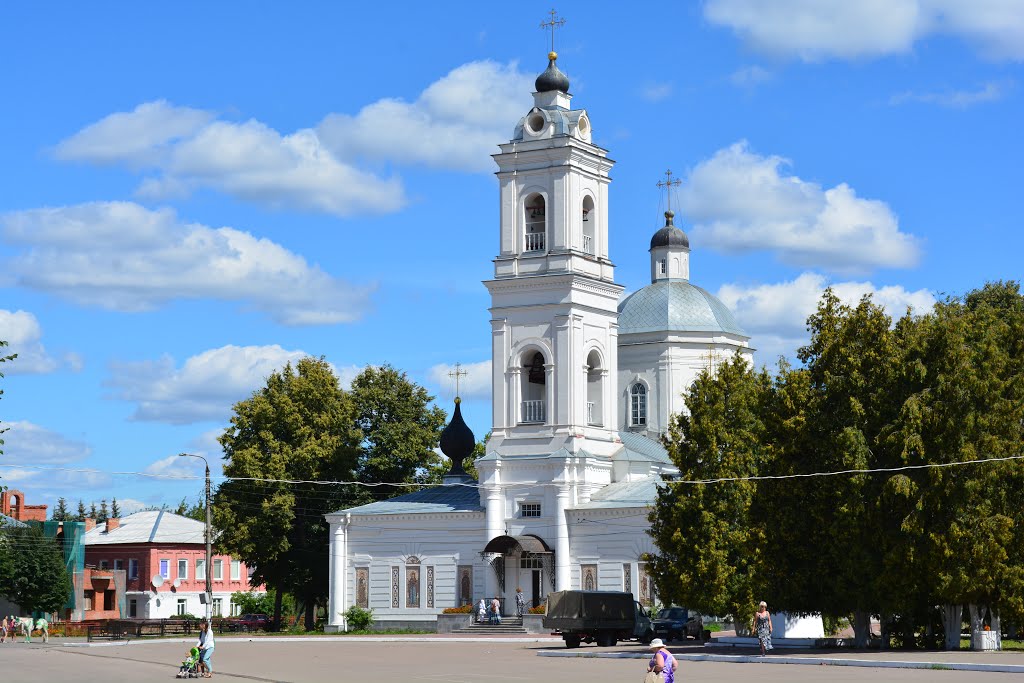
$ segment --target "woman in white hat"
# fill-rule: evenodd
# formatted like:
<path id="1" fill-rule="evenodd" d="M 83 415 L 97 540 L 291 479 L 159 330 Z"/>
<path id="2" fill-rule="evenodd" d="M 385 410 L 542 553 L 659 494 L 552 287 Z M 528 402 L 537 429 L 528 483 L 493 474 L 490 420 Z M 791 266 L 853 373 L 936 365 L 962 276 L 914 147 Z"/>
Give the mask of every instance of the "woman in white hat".
<path id="1" fill-rule="evenodd" d="M 660 638 L 655 638 L 650 643 L 649 648 L 654 654 L 649 662 L 648 673 L 649 674 L 661 675 L 660 679 L 666 683 L 674 683 L 674 675 L 678 665 L 676 658 L 670 653 Z M 648 675 L 648 679 L 652 678 Z"/>
<path id="2" fill-rule="evenodd" d="M 754 617 L 753 624 L 753 630 L 758 639 L 761 656 L 766 656 L 767 651 L 773 649 L 771 640 L 773 631 L 770 612 L 768 612 L 766 602 L 761 600 L 758 607 L 758 610 Z"/>

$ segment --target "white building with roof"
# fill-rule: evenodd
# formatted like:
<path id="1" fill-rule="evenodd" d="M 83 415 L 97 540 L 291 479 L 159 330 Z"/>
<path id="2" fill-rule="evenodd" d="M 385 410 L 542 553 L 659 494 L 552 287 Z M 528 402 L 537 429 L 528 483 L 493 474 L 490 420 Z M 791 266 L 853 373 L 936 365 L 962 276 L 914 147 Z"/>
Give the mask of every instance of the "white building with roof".
<path id="1" fill-rule="evenodd" d="M 440 445 L 454 463 L 444 485 L 327 515 L 331 528 L 330 630 L 346 629 L 345 611 L 354 606 L 373 609 L 377 625 L 430 628 L 440 610 L 498 596 L 506 614 L 514 613 L 516 588 L 522 588 L 529 605 L 539 604 L 550 591 L 568 589 L 626 590 L 649 604 L 654 595 L 643 557 L 655 549 L 648 534 L 648 515 L 662 476 L 677 471 L 658 439 L 672 415 L 684 409 L 682 395 L 700 370 L 735 353 L 751 356 L 749 340 L 726 307 L 711 294 L 689 282 L 689 242 L 670 214 L 650 242 L 652 283 L 624 299 L 608 250 L 609 173 L 614 163 L 594 142 L 587 110 L 571 108 L 568 78 L 558 69 L 553 51 L 546 71 L 537 78 L 533 105 L 494 158 L 498 167 L 500 224 L 493 279 L 484 282 L 491 295 L 492 383 L 492 431 L 484 456 L 475 461 L 479 482 L 464 475 L 461 463 L 475 443 L 458 404 Z"/>

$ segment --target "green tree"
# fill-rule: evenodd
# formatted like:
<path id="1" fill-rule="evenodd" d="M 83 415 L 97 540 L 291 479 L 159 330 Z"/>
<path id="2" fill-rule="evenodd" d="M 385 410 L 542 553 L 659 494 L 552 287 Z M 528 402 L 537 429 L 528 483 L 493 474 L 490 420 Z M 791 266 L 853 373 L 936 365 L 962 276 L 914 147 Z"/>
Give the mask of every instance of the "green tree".
<path id="1" fill-rule="evenodd" d="M 763 406 L 771 383 L 766 371 L 754 372 L 745 359 L 738 355 L 719 365 L 713 373 L 706 369 L 698 376 L 686 398 L 687 412 L 673 418 L 664 441 L 671 457 L 680 472 L 676 480 L 668 480 L 659 491 L 651 517 L 651 534 L 658 551 L 652 559 L 659 594 L 665 602 L 684 604 L 708 614 L 734 614 L 738 618 L 752 614 L 760 585 L 755 572 L 759 559 L 762 532 L 749 514 L 757 489 L 752 481 L 698 484 L 688 482 L 728 477 L 756 476 L 764 442 Z"/>
<path id="2" fill-rule="evenodd" d="M 111 517 L 119 519 L 121 516 L 121 511 L 118 504 L 116 497 L 113 497 L 111 504 L 111 511 L 110 513 Z"/>
<path id="3" fill-rule="evenodd" d="M 175 514 L 187 517 L 205 523 L 205 503 L 202 495 L 199 495 L 193 503 L 188 503 L 187 498 L 183 498 L 175 510 Z"/>
<path id="4" fill-rule="evenodd" d="M 88 517 L 90 519 L 96 520 L 99 515 L 95 502 L 91 502 L 89 510 Z"/>
<path id="5" fill-rule="evenodd" d="M 231 597 L 231 603 L 237 605 L 241 614 L 271 614 L 274 612 L 275 598 L 275 591 L 271 589 L 263 593 L 249 592 L 234 592 Z"/>
<path id="6" fill-rule="evenodd" d="M 902 399 L 895 390 L 901 358 L 889 315 L 867 295 L 855 306 L 844 305 L 831 289 L 827 289 L 807 323 L 811 340 L 797 351 L 806 373 L 806 385 L 790 375 L 776 389 L 799 388 L 803 403 L 801 427 L 805 433 L 787 435 L 777 428 L 772 436 L 791 446 L 772 459 L 774 475 L 886 467 L 893 464 L 884 446 L 885 432 L 899 411 Z M 881 610 L 876 582 L 886 549 L 879 547 L 881 518 L 877 506 L 882 478 L 864 474 L 789 480 L 763 486 L 764 519 L 779 527 L 779 533 L 768 530 L 767 555 L 779 564 L 769 589 L 777 608 L 798 612 L 822 611 L 833 616 L 852 615 L 859 645 L 866 646 L 871 613 Z M 798 562 L 788 545 L 799 538 L 804 551 Z"/>
<path id="7" fill-rule="evenodd" d="M 67 507 L 67 503 L 65 497 L 59 497 L 51 518 L 52 520 L 61 522 L 66 521 L 71 521 L 72 517 Z"/>
<path id="8" fill-rule="evenodd" d="M 437 483 L 446 470 L 444 459 L 435 451 L 447 418 L 443 409 L 430 405 L 434 398 L 422 387 L 408 379 L 406 374 L 388 365 L 380 367 L 369 366 L 354 379 L 349 392 L 356 411 L 355 425 L 362 433 L 361 449 L 358 466 L 359 481 L 367 482 Z M 400 487 L 379 487 L 374 490 L 364 489 L 360 492 L 365 502 L 378 498 L 398 495 L 408 490 Z"/>
<path id="9" fill-rule="evenodd" d="M 277 591 L 274 609 L 275 625 L 280 624 L 281 602 L 285 591 L 297 596 L 306 608 L 305 621 L 307 629 L 313 629 L 317 604 L 325 603 L 328 592 L 328 526 L 322 515 L 337 510 L 353 497 L 350 487 L 304 486 L 281 482 L 251 482 L 243 478 L 313 481 L 350 481 L 359 463 L 361 434 L 356 427 L 356 414 L 352 401 L 340 387 L 337 379 L 325 359 L 305 358 L 267 377 L 266 386 L 235 406 L 231 424 L 219 439 L 224 451 L 224 474 L 231 479 L 220 485 L 214 498 L 214 518 L 219 534 L 217 546 L 255 568 L 251 583 L 264 584 Z"/>
<path id="10" fill-rule="evenodd" d="M 3 533 L 10 551 L 7 563 L 9 570 L 0 575 L 0 593 L 12 602 L 26 609 L 53 612 L 60 610 L 67 602 L 72 588 L 60 546 L 54 539 L 44 537 L 36 527 L 7 529 Z"/>
<path id="11" fill-rule="evenodd" d="M 77 508 L 77 512 L 73 521 L 84 522 L 87 517 L 87 512 L 83 501 L 80 500 Z"/>
<path id="12" fill-rule="evenodd" d="M 108 505 L 106 499 L 102 499 L 98 515 L 96 519 L 98 523 L 102 523 L 106 522 L 109 517 L 109 512 Z"/>
<path id="13" fill-rule="evenodd" d="M 1024 444 L 1024 301 L 1017 283 L 999 282 L 937 304 L 933 313 L 922 319 L 908 354 L 907 371 L 915 390 L 905 403 L 892 438 L 900 447 L 906 462 L 936 464 L 1020 455 Z M 1024 532 L 1024 475 L 1016 461 L 980 465 L 930 468 L 911 474 L 906 488 L 913 501 L 902 524 L 928 572 L 928 595 L 946 606 L 947 647 L 959 645 L 960 605 L 971 606 L 972 628 L 980 629 L 980 610 L 989 606 L 997 618 L 1002 609 L 1019 620 L 1024 613 Z"/>

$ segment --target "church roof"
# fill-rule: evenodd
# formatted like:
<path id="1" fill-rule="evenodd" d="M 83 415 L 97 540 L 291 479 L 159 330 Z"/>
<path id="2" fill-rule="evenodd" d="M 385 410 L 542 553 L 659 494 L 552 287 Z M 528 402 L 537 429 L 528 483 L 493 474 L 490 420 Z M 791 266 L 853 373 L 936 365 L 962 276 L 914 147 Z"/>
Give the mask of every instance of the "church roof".
<path id="1" fill-rule="evenodd" d="M 612 457 L 617 459 L 622 458 L 633 461 L 646 461 L 672 464 L 667 451 L 662 444 L 641 434 L 623 431 L 618 433 L 624 447 L 623 452 Z"/>
<path id="2" fill-rule="evenodd" d="M 642 479 L 634 481 L 612 483 L 596 491 L 591 497 L 589 502 L 576 505 L 574 509 L 619 508 L 638 507 L 648 507 L 654 504 L 659 486 L 663 483 L 660 475 L 652 475 Z"/>
<path id="3" fill-rule="evenodd" d="M 666 224 L 653 235 L 650 244 L 650 249 L 654 249 L 660 247 L 674 247 L 689 248 L 689 241 L 687 235 L 679 228 L 673 224 L 674 213 L 670 210 L 665 212 Z"/>
<path id="4" fill-rule="evenodd" d="M 684 280 L 658 280 L 635 292 L 624 300 L 619 307 L 619 334 L 677 331 L 682 332 L 723 332 L 747 336 L 726 306 L 716 297 L 707 291 Z"/>
<path id="5" fill-rule="evenodd" d="M 389 499 L 347 509 L 342 511 L 358 515 L 377 515 L 431 513 L 476 512 L 483 512 L 484 508 L 480 504 L 480 494 L 475 486 L 460 486 L 434 486 Z"/>

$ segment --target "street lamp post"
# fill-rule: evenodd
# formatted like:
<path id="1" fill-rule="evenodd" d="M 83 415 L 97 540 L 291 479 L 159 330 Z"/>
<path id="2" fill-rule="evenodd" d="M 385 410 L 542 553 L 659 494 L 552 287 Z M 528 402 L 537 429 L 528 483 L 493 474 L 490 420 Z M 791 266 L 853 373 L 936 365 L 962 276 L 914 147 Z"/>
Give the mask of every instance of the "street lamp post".
<path id="1" fill-rule="evenodd" d="M 212 626 L 212 527 L 211 504 L 211 485 L 209 465 L 205 457 L 199 455 L 187 453 L 179 453 L 179 457 L 192 457 L 202 459 L 205 465 L 205 536 L 206 556 L 205 589 L 206 600 L 205 619 Z"/>

